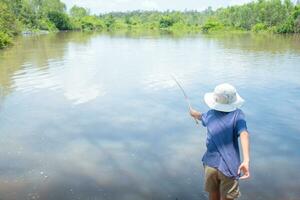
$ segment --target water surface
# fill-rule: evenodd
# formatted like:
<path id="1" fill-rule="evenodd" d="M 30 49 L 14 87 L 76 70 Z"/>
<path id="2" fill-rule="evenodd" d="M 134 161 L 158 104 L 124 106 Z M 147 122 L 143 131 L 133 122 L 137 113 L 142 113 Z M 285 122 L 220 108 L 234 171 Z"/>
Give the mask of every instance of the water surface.
<path id="1" fill-rule="evenodd" d="M 195 108 L 204 112 L 208 110 L 202 99 L 204 93 L 212 90 L 217 83 L 228 82 L 236 86 L 247 102 L 243 108 L 246 115 L 251 136 L 251 167 L 252 179 L 241 182 L 242 199 L 275 199 L 295 200 L 300 198 L 300 175 L 298 171 L 300 164 L 300 130 L 299 126 L 300 112 L 300 36 L 253 35 L 249 34 L 233 35 L 204 35 L 177 37 L 166 35 L 151 35 L 61 33 L 55 34 L 18 38 L 14 47 L 0 51 L 0 84 L 1 88 L 0 107 L 0 198 L 5 200 L 22 199 L 64 200 L 73 199 L 121 199 L 125 200 L 156 199 L 208 199 L 203 189 L 203 172 L 201 158 L 205 150 L 206 131 L 189 117 L 183 97 L 169 74 L 176 75 L 188 93 Z"/>

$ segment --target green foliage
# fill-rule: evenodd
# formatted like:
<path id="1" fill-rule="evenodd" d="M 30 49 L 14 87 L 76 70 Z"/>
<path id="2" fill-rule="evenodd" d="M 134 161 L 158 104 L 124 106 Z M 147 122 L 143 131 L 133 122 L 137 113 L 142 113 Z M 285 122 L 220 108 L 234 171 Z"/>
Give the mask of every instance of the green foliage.
<path id="1" fill-rule="evenodd" d="M 105 24 L 107 29 L 109 29 L 107 30 L 113 29 L 114 25 L 116 21 L 116 20 L 112 14 L 108 14 L 110 15 L 105 15 L 103 18 Z"/>
<path id="2" fill-rule="evenodd" d="M 48 16 L 46 15 L 50 12 L 54 12 L 65 13 L 66 9 L 66 5 L 60 0 L 32 0 L 31 2 L 34 9 L 37 13 L 43 16 Z"/>
<path id="3" fill-rule="evenodd" d="M 38 17 L 35 12 L 34 8 L 31 1 L 24 1 L 20 9 L 20 14 L 19 12 L 18 17 L 22 24 L 24 25 L 25 29 L 36 29 L 38 26 Z"/>
<path id="4" fill-rule="evenodd" d="M 294 24 L 294 32 L 296 33 L 300 33 L 300 16 L 298 16 L 295 21 Z"/>
<path id="5" fill-rule="evenodd" d="M 89 10 L 82 7 L 79 7 L 75 5 L 70 9 L 70 16 L 74 18 L 79 19 L 89 15 L 90 11 Z"/>
<path id="6" fill-rule="evenodd" d="M 263 23 L 259 23 L 255 24 L 254 27 L 253 25 L 251 30 L 254 32 L 259 32 L 267 30 L 267 25 Z"/>
<path id="7" fill-rule="evenodd" d="M 40 19 L 38 22 L 39 26 L 38 25 L 38 29 L 43 30 L 49 31 L 52 32 L 58 31 L 58 30 L 55 24 L 48 19 L 48 18 L 44 19 Z"/>
<path id="8" fill-rule="evenodd" d="M 65 4 L 60 1 L 62 0 L 0 0 L 0 29 L 1 33 L 0 37 L 0 44 L 1 48 L 7 46 L 11 41 L 11 37 L 20 33 L 24 30 L 31 32 L 37 30 L 41 30 L 56 31 L 59 29 L 63 30 L 71 28 L 70 24 L 70 20 L 68 16 L 65 12 L 66 8 Z"/>
<path id="9" fill-rule="evenodd" d="M 7 47 L 10 43 L 11 45 L 11 37 L 6 33 L 0 31 L 0 49 Z"/>
<path id="10" fill-rule="evenodd" d="M 94 16 L 87 16 L 83 17 L 80 21 L 81 25 L 81 30 L 86 31 L 100 31 L 104 29 L 105 29 L 105 25 L 104 21 L 101 20 Z"/>
<path id="11" fill-rule="evenodd" d="M 219 30 L 223 28 L 223 24 L 222 24 L 218 21 L 214 19 L 209 19 L 201 28 L 202 32 L 207 33 L 213 31 Z"/>
<path id="12" fill-rule="evenodd" d="M 68 15 L 64 13 L 62 13 L 58 11 L 50 11 L 47 16 L 50 21 L 51 22 L 55 25 L 57 29 L 62 30 L 70 30 L 72 27 L 71 22 Z"/>
<path id="13" fill-rule="evenodd" d="M 127 16 L 129 15 L 125 16 L 124 21 L 124 22 L 130 29 L 133 28 L 141 27 L 142 26 L 142 22 L 140 18 L 137 16 Z"/>
<path id="14" fill-rule="evenodd" d="M 294 21 L 290 16 L 284 23 L 279 25 L 275 30 L 275 32 L 280 33 L 293 33 L 294 31 Z"/>
<path id="15" fill-rule="evenodd" d="M 65 4 L 60 1 L 62 0 L 0 0 L 0 10 L 1 12 L 0 19 L 11 19 L 6 21 L 12 26 L 16 26 L 8 30 L 15 30 L 11 32 L 18 33 L 21 29 L 30 30 L 34 30 L 38 29 L 54 31 L 57 30 L 55 26 L 53 26 L 53 22 L 49 20 L 48 16 L 52 16 L 51 20 L 53 20 L 53 12 L 60 13 L 62 20 L 66 20 L 65 12 L 66 8 Z M 7 16 L 7 13 L 10 13 L 12 17 Z M 15 18 L 13 24 L 11 18 Z M 5 5 L 5 12 L 2 11 Z"/>
<path id="16" fill-rule="evenodd" d="M 264 24 L 268 27 L 277 26 L 283 23 L 291 13 L 293 9 L 293 5 L 290 0 L 285 0 L 284 2 L 280 0 L 259 0 L 259 1 L 246 4 L 239 6 L 234 6 L 223 9 L 216 10 L 215 16 L 220 20 L 220 22 L 227 26 L 231 26 L 239 28 L 246 30 L 251 30 L 253 26 L 257 24 Z M 256 28 L 262 28 L 262 26 L 260 27 Z"/>
<path id="17" fill-rule="evenodd" d="M 169 11 L 162 12 L 156 11 L 147 11 L 115 12 L 99 15 L 100 16 L 91 15 L 89 10 L 85 8 L 77 6 L 73 6 L 70 10 L 70 16 L 66 12 L 66 7 L 62 0 L 0 0 L 0 19 L 1 45 L 6 46 L 9 42 L 10 38 L 18 34 L 23 30 L 45 30 L 49 31 L 68 30 L 97 31 L 113 31 L 118 30 L 129 31 L 140 31 L 149 30 L 157 32 L 161 30 L 174 33 L 191 32 L 202 32 L 227 31 L 237 30 L 258 32 L 265 31 L 279 33 L 300 33 L 300 5 L 294 5 L 291 0 L 255 0 L 250 3 L 214 10 L 210 7 L 201 12 L 195 11 L 183 11 L 185 12 Z"/>
<path id="18" fill-rule="evenodd" d="M 20 31 L 18 26 L 18 22 L 12 11 L 7 3 L 0 1 L 0 14 L 1 12 L 0 19 L 0 31 L 3 33 L 5 33 L 11 36 L 14 35 L 15 35 Z"/>
<path id="19" fill-rule="evenodd" d="M 167 15 L 166 16 L 162 16 L 159 22 L 159 27 L 162 28 L 167 28 L 171 26 L 176 22 L 171 16 Z"/>
<path id="20" fill-rule="evenodd" d="M 292 14 L 294 21 L 294 32 L 296 33 L 300 33 L 300 5 L 296 6 Z"/>
<path id="21" fill-rule="evenodd" d="M 173 24 L 180 22 L 182 20 L 182 16 L 180 12 L 172 12 L 172 13 L 164 15 L 160 18 L 159 25 L 160 28 L 168 28 L 172 26 L 173 26 Z"/>
<path id="22" fill-rule="evenodd" d="M 276 30 L 277 33 L 299 33 L 300 31 L 300 6 L 295 6 L 295 7 L 293 11 L 290 16 L 286 19 L 286 21 L 279 26 L 278 27 Z"/>
<path id="23" fill-rule="evenodd" d="M 123 19 L 116 19 L 114 22 L 113 26 L 111 26 L 110 30 L 121 30 L 119 29 L 125 30 L 129 27 L 125 24 Z"/>

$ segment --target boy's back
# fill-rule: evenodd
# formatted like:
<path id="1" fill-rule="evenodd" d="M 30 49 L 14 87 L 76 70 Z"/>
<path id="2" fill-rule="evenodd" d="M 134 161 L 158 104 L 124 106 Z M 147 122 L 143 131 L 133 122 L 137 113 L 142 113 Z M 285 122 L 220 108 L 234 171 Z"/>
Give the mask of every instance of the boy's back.
<path id="1" fill-rule="evenodd" d="M 240 162 L 240 158 L 238 142 L 238 138 L 241 132 L 247 130 L 246 122 L 242 110 L 238 109 L 231 112 L 223 112 L 214 110 L 210 110 L 206 113 L 202 114 L 201 120 L 203 125 L 207 128 L 207 143 L 206 141 L 207 150 L 202 159 L 203 163 L 206 165 L 217 168 L 219 170 L 228 177 L 233 178 L 238 178 L 238 169 Z"/>
<path id="2" fill-rule="evenodd" d="M 205 171 L 205 189 L 209 194 L 211 200 L 230 199 L 238 198 L 240 195 L 238 179 L 250 178 L 249 167 L 249 143 L 247 127 L 244 114 L 240 108 L 243 105 L 244 101 L 239 95 L 234 87 L 228 84 L 221 84 L 215 88 L 214 92 L 205 94 L 205 103 L 212 109 L 205 113 L 201 113 L 195 110 L 191 109 L 191 116 L 202 121 L 203 126 L 207 127 L 207 139 L 206 143 L 207 149 L 202 159 Z M 243 163 L 240 162 L 240 157 L 238 141 L 239 136 L 241 137 L 241 141 L 243 153 Z M 240 172 L 244 175 L 240 177 Z"/>

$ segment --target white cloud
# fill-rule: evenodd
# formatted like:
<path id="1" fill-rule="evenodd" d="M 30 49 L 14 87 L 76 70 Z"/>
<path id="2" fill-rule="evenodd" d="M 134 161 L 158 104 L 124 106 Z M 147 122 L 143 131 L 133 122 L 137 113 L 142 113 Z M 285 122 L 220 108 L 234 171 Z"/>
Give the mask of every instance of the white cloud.
<path id="1" fill-rule="evenodd" d="M 144 1 L 142 3 L 142 9 L 145 10 L 158 10 L 159 8 L 158 4 L 156 2 L 148 0 Z"/>

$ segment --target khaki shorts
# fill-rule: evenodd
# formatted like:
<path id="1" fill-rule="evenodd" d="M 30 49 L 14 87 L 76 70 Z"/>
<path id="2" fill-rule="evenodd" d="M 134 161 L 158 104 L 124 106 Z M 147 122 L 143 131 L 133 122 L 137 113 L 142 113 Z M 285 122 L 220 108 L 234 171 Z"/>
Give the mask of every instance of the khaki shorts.
<path id="1" fill-rule="evenodd" d="M 210 167 L 206 165 L 204 167 L 205 174 L 204 172 L 205 178 L 205 191 L 210 192 L 220 191 L 221 195 L 223 198 L 234 199 L 240 197 L 241 193 L 240 195 L 238 180 L 232 179 L 226 176 L 221 172 L 215 168 Z"/>

